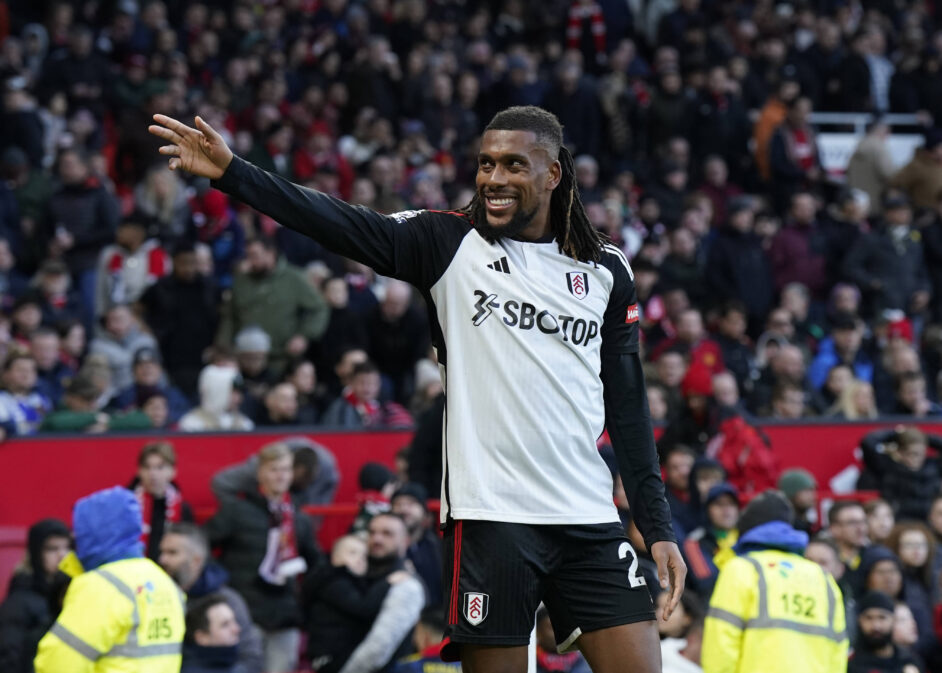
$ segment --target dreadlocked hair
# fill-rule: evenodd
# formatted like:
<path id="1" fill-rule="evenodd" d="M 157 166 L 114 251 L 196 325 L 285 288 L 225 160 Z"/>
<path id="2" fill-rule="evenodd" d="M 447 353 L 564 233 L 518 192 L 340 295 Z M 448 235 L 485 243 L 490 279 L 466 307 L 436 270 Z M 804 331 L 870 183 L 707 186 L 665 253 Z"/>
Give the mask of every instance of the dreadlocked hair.
<path id="1" fill-rule="evenodd" d="M 572 154 L 563 144 L 563 128 L 555 115 L 537 106 L 514 106 L 497 113 L 484 130 L 530 131 L 536 134 L 538 143 L 544 147 L 550 156 L 557 156 L 561 166 L 561 178 L 551 197 L 550 208 L 550 227 L 561 253 L 577 261 L 586 262 L 596 262 L 600 260 L 603 245 L 610 242 L 609 238 L 592 225 L 586 213 L 579 194 Z M 461 211 L 472 217 L 482 217 L 485 211 L 476 192 L 470 203 Z"/>

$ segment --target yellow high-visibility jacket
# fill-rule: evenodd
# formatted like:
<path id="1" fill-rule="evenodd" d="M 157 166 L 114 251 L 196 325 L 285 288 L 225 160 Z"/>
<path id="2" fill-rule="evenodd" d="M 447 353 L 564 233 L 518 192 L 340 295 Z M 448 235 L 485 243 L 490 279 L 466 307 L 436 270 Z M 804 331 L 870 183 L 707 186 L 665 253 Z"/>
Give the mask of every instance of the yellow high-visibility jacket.
<path id="1" fill-rule="evenodd" d="M 817 564 L 793 553 L 770 549 L 750 553 L 730 559 L 722 568 L 711 598 L 704 629 L 701 664 L 705 673 L 840 673 L 847 669 L 848 643 L 842 595 L 834 579 Z"/>
<path id="2" fill-rule="evenodd" d="M 185 625 L 183 595 L 173 581 L 157 564 L 146 558 L 132 558 L 105 564 L 73 578 L 66 594 L 62 611 L 55 623 L 40 642 L 34 664 L 36 673 L 179 673 Z"/>

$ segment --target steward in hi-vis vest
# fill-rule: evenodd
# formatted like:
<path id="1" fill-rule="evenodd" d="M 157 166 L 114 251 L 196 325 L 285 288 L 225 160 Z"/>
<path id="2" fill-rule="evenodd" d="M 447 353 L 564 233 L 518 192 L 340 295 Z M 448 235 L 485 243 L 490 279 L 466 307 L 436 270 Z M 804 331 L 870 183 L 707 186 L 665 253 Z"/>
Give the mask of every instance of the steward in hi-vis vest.
<path id="1" fill-rule="evenodd" d="M 742 513 L 739 525 L 740 537 L 735 549 L 738 555 L 725 563 L 720 571 L 705 622 L 701 664 L 705 673 L 839 673 L 847 670 L 848 644 L 842 595 L 834 579 L 817 564 L 800 556 L 808 541 L 808 535 L 791 527 L 794 513 L 786 498 L 779 491 L 767 491 L 752 501 Z"/>
<path id="2" fill-rule="evenodd" d="M 141 542 L 141 511 L 135 496 L 125 488 L 113 487 L 80 499 L 73 510 L 73 527 L 76 549 L 63 562 L 63 570 L 73 576 L 59 618 L 40 642 L 35 662 L 35 673 L 178 673 L 181 665 L 181 651 L 185 628 L 183 595 L 173 581 L 156 563 L 144 557 Z"/>

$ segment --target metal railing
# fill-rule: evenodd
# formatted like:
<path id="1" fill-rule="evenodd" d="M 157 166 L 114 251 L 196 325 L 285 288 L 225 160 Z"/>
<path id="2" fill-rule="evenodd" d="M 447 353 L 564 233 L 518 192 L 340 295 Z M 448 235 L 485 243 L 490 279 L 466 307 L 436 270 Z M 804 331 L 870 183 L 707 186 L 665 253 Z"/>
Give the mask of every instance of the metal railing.
<path id="1" fill-rule="evenodd" d="M 832 112 L 812 112 L 809 117 L 809 122 L 816 127 L 823 125 L 832 125 L 852 127 L 855 134 L 865 134 L 866 126 L 876 118 L 881 118 L 888 126 L 904 126 L 921 127 L 925 125 L 926 119 L 918 114 L 892 114 L 878 115 L 871 113 Z"/>

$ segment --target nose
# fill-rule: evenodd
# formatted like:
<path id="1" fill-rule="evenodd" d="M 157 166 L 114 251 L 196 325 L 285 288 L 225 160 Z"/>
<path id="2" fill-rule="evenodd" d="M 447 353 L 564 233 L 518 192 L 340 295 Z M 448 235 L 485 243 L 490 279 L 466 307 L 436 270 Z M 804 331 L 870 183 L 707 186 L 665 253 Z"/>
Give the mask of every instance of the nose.
<path id="1" fill-rule="evenodd" d="M 490 173 L 488 179 L 488 185 L 493 186 L 499 186 L 506 185 L 508 181 L 507 173 L 502 166 L 498 164 L 494 168 Z"/>

